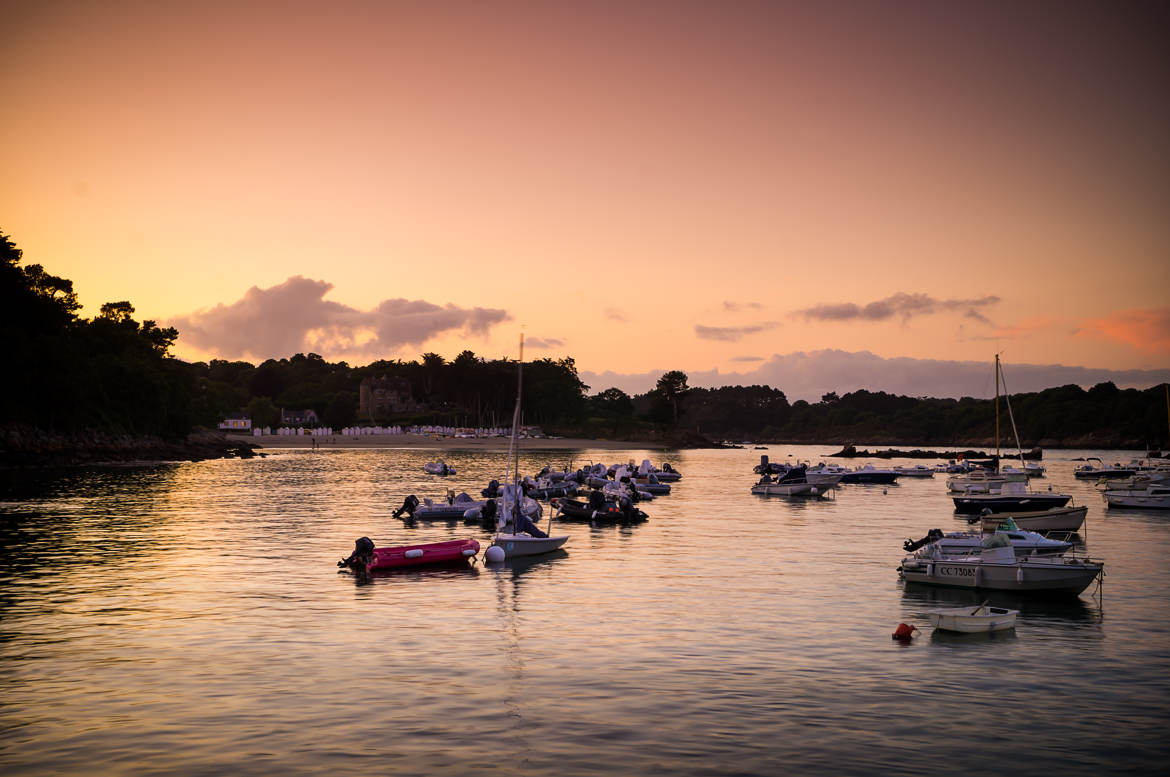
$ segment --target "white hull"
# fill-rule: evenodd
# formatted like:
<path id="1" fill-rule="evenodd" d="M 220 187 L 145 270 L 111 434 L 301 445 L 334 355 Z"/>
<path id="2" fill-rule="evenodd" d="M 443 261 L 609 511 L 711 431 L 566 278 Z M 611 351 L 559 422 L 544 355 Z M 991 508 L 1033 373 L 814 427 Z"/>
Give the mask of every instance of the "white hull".
<path id="1" fill-rule="evenodd" d="M 789 496 L 802 495 L 815 496 L 820 493 L 821 488 L 808 483 L 779 484 L 773 483 L 771 484 L 757 484 L 752 487 L 751 492 L 756 495 L 781 496 Z"/>
<path id="2" fill-rule="evenodd" d="M 996 513 L 982 518 L 982 530 L 993 531 L 1009 518 L 1013 520 L 1018 528 L 1034 532 L 1057 531 L 1075 532 L 1080 530 L 1087 513 L 1087 506 L 1056 508 L 1048 510 Z"/>
<path id="3" fill-rule="evenodd" d="M 1012 629 L 1015 625 L 1018 611 L 985 606 L 974 609 L 968 608 L 934 610 L 927 613 L 931 625 L 942 630 L 966 633 L 982 633 Z"/>
<path id="4" fill-rule="evenodd" d="M 956 587 L 1027 592 L 1044 592 L 1078 594 L 1090 585 L 1101 573 L 1102 565 L 1073 558 L 1051 557 L 1021 559 L 1013 563 L 988 562 L 976 556 L 970 558 L 932 559 L 908 557 L 902 562 L 901 575 L 905 581 Z"/>
<path id="5" fill-rule="evenodd" d="M 1105 497 L 1109 507 L 1170 510 L 1170 496 L 1148 496 L 1143 493 L 1127 494 L 1123 492 L 1115 494 L 1107 491 Z"/>
<path id="6" fill-rule="evenodd" d="M 806 478 L 807 482 L 821 490 L 835 487 L 842 478 L 842 474 L 806 472 Z"/>
<path id="7" fill-rule="evenodd" d="M 524 534 L 498 534 L 492 544 L 503 548 L 507 558 L 513 558 L 545 554 L 561 548 L 569 539 L 569 535 L 552 536 L 545 538 L 539 538 Z"/>
<path id="8" fill-rule="evenodd" d="M 893 467 L 893 470 L 898 473 L 900 477 L 912 477 L 933 478 L 935 474 L 935 470 L 922 466 L 917 466 L 913 467 Z"/>

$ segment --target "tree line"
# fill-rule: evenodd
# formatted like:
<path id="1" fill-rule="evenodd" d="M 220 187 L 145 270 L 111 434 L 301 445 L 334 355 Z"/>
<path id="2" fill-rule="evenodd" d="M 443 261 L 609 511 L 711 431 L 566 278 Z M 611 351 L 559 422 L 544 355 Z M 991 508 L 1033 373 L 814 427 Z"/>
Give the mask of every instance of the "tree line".
<path id="1" fill-rule="evenodd" d="M 38 264 L 22 266 L 23 252 L 0 232 L 0 333 L 19 366 L 3 382 L 0 426 L 19 424 L 60 432 L 97 431 L 178 439 L 197 426 L 214 427 L 225 417 L 244 411 L 256 426 L 278 426 L 281 409 L 314 410 L 324 425 L 339 428 L 361 423 L 505 426 L 510 423 L 516 389 L 517 362 L 504 359 L 487 360 L 467 349 L 450 360 L 431 352 L 415 360 L 381 360 L 362 366 L 327 361 L 313 352 L 261 362 L 217 360 L 188 363 L 169 353 L 181 333 L 148 320 L 138 323 L 129 301 L 104 303 L 95 317 L 84 319 L 71 281 L 49 274 Z M 524 422 L 566 436 L 635 440 L 656 438 L 699 443 L 705 440 L 942 445 L 994 445 L 994 400 L 915 398 L 861 390 L 842 395 L 826 393 L 819 402 L 789 401 L 782 390 L 764 385 L 690 388 L 685 371 L 666 371 L 649 392 L 631 395 L 613 386 L 590 394 L 571 358 L 543 359 L 524 363 Z M 1123 390 L 1104 382 L 1088 390 L 1069 385 L 1009 397 L 1023 446 L 1162 447 L 1170 445 L 1164 387 Z M 359 414 L 359 391 L 364 378 L 399 378 L 407 382 L 418 408 L 381 417 Z M 1005 402 L 1000 407 L 1002 441 L 1007 448 L 1010 436 Z"/>

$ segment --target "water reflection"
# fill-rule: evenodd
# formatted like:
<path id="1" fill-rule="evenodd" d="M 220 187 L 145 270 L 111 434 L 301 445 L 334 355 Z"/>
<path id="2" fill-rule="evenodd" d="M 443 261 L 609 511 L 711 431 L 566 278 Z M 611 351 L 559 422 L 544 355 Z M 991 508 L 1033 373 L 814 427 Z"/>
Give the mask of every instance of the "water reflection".
<path id="1" fill-rule="evenodd" d="M 751 499 L 753 451 L 522 453 L 521 469 L 531 473 L 550 461 L 669 459 L 685 475 L 669 495 L 645 504 L 650 520 L 636 527 L 557 522 L 571 542 L 557 554 L 452 568 L 413 568 L 345 580 L 333 565 L 364 535 L 383 546 L 492 536 L 459 520 L 406 525 L 391 516 L 408 493 L 441 498 L 448 487 L 473 494 L 502 472 L 502 455 L 472 451 L 447 454 L 459 474 L 441 483 L 420 471 L 433 452 L 388 450 L 277 452 L 265 459 L 57 473 L 33 478 L 0 508 L 0 672 L 6 683 L 0 730 L 19 731 L 0 747 L 2 773 L 41 775 L 80 772 L 91 763 L 128 764 L 122 773 L 185 774 L 323 773 L 376 763 L 420 776 L 485 771 L 532 777 L 578 774 L 870 774 L 879 769 L 924 775 L 938 764 L 919 758 L 922 735 L 962 756 L 963 769 L 980 774 L 1026 774 L 1037 762 L 984 744 L 1007 708 L 1019 719 L 1043 722 L 1045 766 L 1070 774 L 1095 775 L 1122 752 L 1127 770 L 1157 774 L 1170 754 L 1162 729 L 1170 711 L 1165 649 L 1170 601 L 1170 522 L 1091 509 L 1082 538 L 1086 548 L 1109 559 L 1109 592 L 1055 600 L 899 583 L 903 539 L 949 523 L 954 510 L 941 482 L 908 481 L 898 489 L 843 485 L 827 500 Z M 1022 611 L 1015 633 L 975 639 L 922 634 L 903 650 L 891 650 L 890 627 L 900 620 L 924 626 L 926 609 L 978 605 L 982 600 Z M 1092 699 L 1092 715 L 1053 714 L 1069 698 Z M 1049 479 L 1080 494 L 1067 462 L 1056 461 Z M 817 447 L 797 457 L 820 459 Z"/>
<path id="2" fill-rule="evenodd" d="M 920 616 L 925 610 L 969 606 L 973 608 L 984 602 L 994 607 L 1019 610 L 1021 618 L 1038 621 L 1050 621 L 1056 623 L 1100 623 L 1103 619 L 1103 610 L 1101 601 L 1097 599 L 1065 596 L 1051 597 L 1024 595 L 1008 591 L 980 590 L 941 587 L 909 582 L 904 584 L 903 605 L 908 611 Z"/>
<path id="3" fill-rule="evenodd" d="M 974 633 L 955 632 L 934 628 L 930 636 L 930 640 L 932 644 L 962 645 L 967 644 L 994 643 L 1011 643 L 1019 639 L 1015 629 Z"/>

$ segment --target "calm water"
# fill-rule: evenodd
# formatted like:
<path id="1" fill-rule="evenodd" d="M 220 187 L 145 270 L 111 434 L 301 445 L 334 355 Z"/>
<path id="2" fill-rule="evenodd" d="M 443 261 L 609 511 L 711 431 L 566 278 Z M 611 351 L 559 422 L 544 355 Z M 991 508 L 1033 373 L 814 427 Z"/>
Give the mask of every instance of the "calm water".
<path id="1" fill-rule="evenodd" d="M 264 459 L 7 475 L 0 510 L 0 769 L 5 775 L 98 774 L 654 774 L 725 775 L 926 773 L 958 768 L 965 774 L 1034 774 L 1043 766 L 1080 774 L 1161 772 L 1170 753 L 1170 514 L 1107 511 L 1094 488 L 1071 478 L 1075 451 L 1047 455 L 1048 483 L 1091 506 L 1083 538 L 1091 554 L 1107 559 L 1104 588 L 1065 602 L 991 598 L 1023 609 L 1015 634 L 948 638 L 932 634 L 923 613 L 936 606 L 979 603 L 975 594 L 903 585 L 896 577 L 902 542 L 934 528 L 959 529 L 941 479 L 904 481 L 896 487 L 845 486 L 830 501 L 804 502 L 749 495 L 759 451 L 528 452 L 521 469 L 644 458 L 670 461 L 685 474 L 674 494 L 648 504 L 649 522 L 629 529 L 562 524 L 571 537 L 564 555 L 532 563 L 396 574 L 362 585 L 333 566 L 365 534 L 381 545 L 489 535 L 454 522 L 405 527 L 390 516 L 406 494 L 439 497 L 449 486 L 474 493 L 502 470 L 502 454 L 447 454 L 460 475 L 444 480 L 422 474 L 426 450 L 278 451 Z M 918 623 L 925 631 L 905 647 L 889 639 L 897 622 Z M 771 457 L 817 457 L 830 447 L 771 446 Z"/>

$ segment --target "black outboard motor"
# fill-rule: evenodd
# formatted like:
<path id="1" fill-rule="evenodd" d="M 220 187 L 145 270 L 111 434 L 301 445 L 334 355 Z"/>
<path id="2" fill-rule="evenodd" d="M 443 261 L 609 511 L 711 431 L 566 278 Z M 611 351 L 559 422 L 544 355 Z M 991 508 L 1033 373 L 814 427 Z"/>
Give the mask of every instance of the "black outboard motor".
<path id="1" fill-rule="evenodd" d="M 402 505 L 393 515 L 394 518 L 400 518 L 405 514 L 408 520 L 413 518 L 413 513 L 420 503 L 417 497 L 413 494 L 407 496 Z"/>
<path id="2" fill-rule="evenodd" d="M 917 541 L 911 539 L 907 539 L 903 546 L 906 551 L 910 552 L 914 551 L 943 537 L 943 532 L 939 529 L 935 528 L 930 530 L 926 536 Z"/>
<path id="3" fill-rule="evenodd" d="M 633 502 L 627 497 L 623 496 L 618 498 L 618 507 L 623 516 L 626 520 L 630 520 L 634 511 Z"/>
<path id="4" fill-rule="evenodd" d="M 499 481 L 494 479 L 489 482 L 487 487 L 480 492 L 482 496 L 488 499 L 493 499 L 499 496 Z"/>
<path id="5" fill-rule="evenodd" d="M 496 526 L 497 503 L 493 499 L 489 499 L 482 507 L 480 513 L 481 524 L 484 528 L 494 530 Z"/>
<path id="6" fill-rule="evenodd" d="M 348 567 L 349 568 L 365 571 L 369 563 L 373 561 L 374 555 L 374 542 L 367 537 L 361 537 L 355 541 L 355 551 L 347 558 L 339 561 L 336 565 L 340 568 Z"/>
<path id="7" fill-rule="evenodd" d="M 589 493 L 588 502 L 590 509 L 595 511 L 604 509 L 606 500 L 603 493 L 598 490 L 593 490 Z"/>

